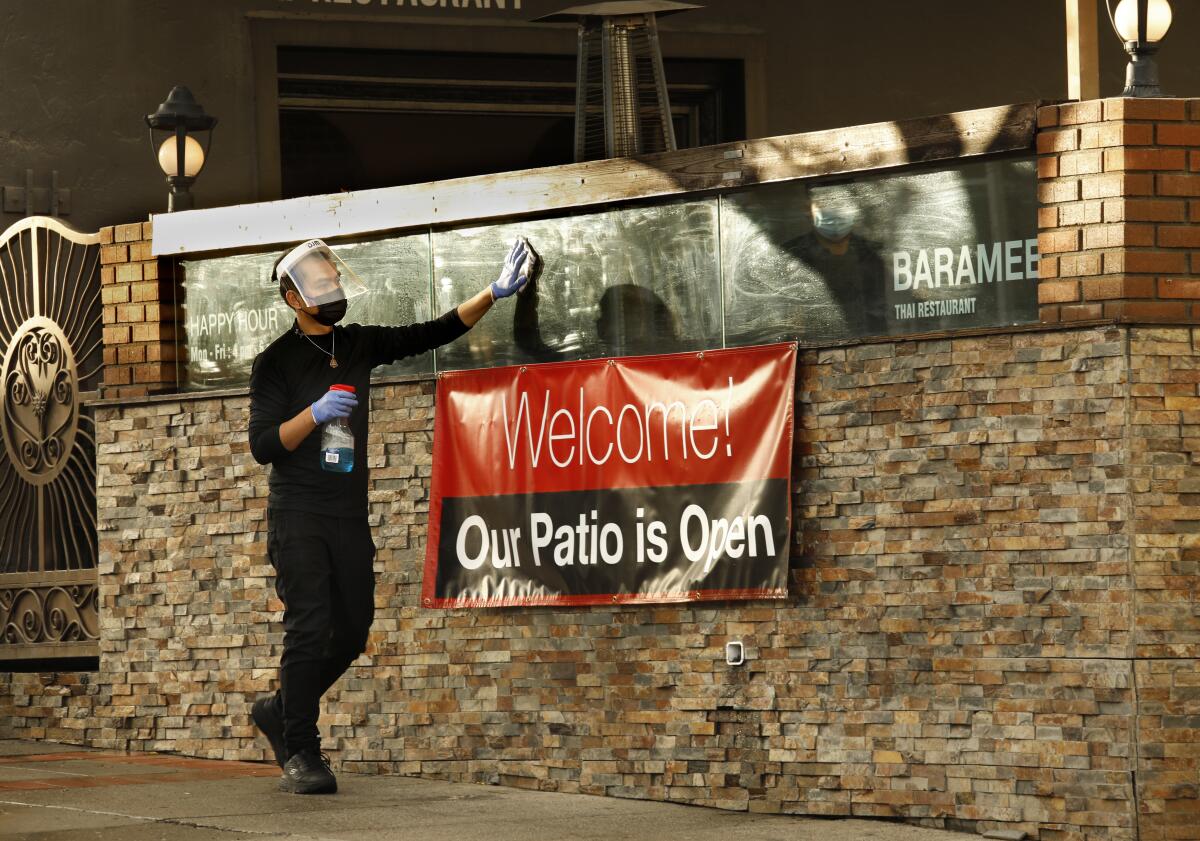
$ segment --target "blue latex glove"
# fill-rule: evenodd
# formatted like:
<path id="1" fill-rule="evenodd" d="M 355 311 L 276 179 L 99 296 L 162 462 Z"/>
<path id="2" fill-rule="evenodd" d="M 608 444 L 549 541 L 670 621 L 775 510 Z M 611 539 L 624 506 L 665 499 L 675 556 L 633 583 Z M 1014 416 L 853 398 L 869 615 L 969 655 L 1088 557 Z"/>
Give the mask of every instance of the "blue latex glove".
<path id="1" fill-rule="evenodd" d="M 335 418 L 348 418 L 358 403 L 356 395 L 349 392 L 338 390 L 331 390 L 310 406 L 310 410 L 315 421 L 319 426 Z"/>
<path id="2" fill-rule="evenodd" d="M 501 299 L 521 290 L 533 275 L 539 258 L 526 238 L 520 236 L 514 243 L 502 267 L 499 278 L 491 284 L 490 288 L 493 300 Z"/>

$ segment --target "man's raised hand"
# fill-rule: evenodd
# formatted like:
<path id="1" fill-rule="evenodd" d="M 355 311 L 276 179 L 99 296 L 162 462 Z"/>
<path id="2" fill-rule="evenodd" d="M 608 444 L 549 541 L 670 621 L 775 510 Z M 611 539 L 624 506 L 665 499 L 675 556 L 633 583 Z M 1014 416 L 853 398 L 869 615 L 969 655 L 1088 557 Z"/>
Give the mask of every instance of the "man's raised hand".
<path id="1" fill-rule="evenodd" d="M 540 257 L 525 237 L 517 237 L 503 265 L 498 279 L 491 284 L 490 289 L 494 301 L 511 295 L 523 289 L 528 282 L 540 272 Z"/>

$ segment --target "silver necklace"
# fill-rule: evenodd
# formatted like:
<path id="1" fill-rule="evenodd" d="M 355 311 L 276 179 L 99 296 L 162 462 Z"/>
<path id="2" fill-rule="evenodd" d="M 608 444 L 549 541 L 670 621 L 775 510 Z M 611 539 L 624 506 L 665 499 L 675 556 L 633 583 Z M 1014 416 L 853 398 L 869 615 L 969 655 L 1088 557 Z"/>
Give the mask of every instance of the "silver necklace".
<path id="1" fill-rule="evenodd" d="M 323 349 L 305 333 L 297 327 L 297 331 L 312 345 L 324 354 L 330 356 L 329 367 L 335 369 L 339 366 L 336 357 L 336 331 L 331 331 L 331 338 L 332 352 Z"/>

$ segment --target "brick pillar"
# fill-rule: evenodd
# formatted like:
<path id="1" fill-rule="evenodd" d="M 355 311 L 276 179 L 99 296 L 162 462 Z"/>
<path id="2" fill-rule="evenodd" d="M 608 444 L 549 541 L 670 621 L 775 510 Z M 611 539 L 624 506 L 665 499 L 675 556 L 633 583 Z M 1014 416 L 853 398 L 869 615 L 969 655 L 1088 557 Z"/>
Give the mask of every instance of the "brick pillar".
<path id="1" fill-rule="evenodd" d="M 1038 112 L 1039 237 L 1040 263 L 1039 301 L 1042 322 L 1068 322 L 1100 319 L 1136 323 L 1200 324 L 1200 100 L 1115 98 L 1043 107 Z"/>
<path id="2" fill-rule="evenodd" d="M 173 260 L 150 256 L 151 222 L 101 228 L 101 291 L 103 310 L 104 374 L 101 392 L 103 397 L 139 396 L 176 390 L 179 386 L 176 339 L 177 323 L 177 302 L 183 298 L 176 286 Z"/>

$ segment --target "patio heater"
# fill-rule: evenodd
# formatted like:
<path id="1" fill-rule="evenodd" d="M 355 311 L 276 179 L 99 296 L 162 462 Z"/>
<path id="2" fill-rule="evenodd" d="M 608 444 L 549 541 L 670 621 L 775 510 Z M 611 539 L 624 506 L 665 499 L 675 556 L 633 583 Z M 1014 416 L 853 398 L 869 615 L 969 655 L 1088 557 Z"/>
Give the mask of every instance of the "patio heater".
<path id="1" fill-rule="evenodd" d="M 615 0 L 567 8 L 536 20 L 543 22 L 577 22 L 578 38 L 575 139 L 575 161 L 582 161 L 676 150 L 676 145 L 656 23 L 657 17 L 703 7 L 695 4 L 665 0 Z"/>

